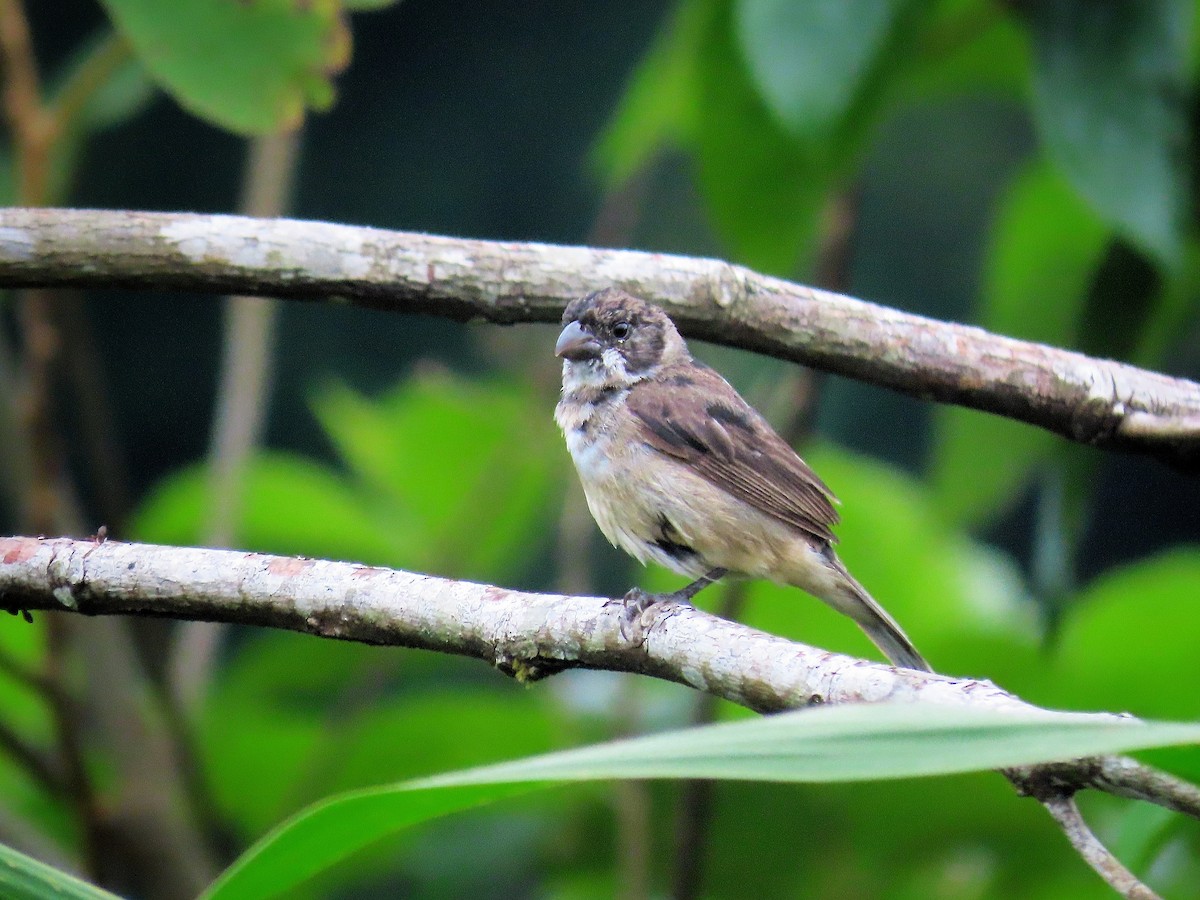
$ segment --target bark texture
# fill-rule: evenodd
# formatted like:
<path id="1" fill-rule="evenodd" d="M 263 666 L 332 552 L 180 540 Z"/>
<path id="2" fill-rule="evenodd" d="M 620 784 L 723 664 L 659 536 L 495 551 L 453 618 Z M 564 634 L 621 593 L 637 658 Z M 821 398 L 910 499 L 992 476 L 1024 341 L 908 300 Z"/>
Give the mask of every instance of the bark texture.
<path id="1" fill-rule="evenodd" d="M 557 321 L 565 304 L 583 293 L 613 285 L 664 306 L 686 335 L 761 352 L 921 397 L 983 410 L 1037 425 L 1079 442 L 1146 453 L 1187 469 L 1200 468 L 1200 385 L 1116 362 L 992 334 L 978 328 L 934 320 L 756 273 L 723 261 L 634 251 L 459 239 L 308 221 L 165 213 L 16 208 L 0 210 L 0 286 L 114 287 L 260 295 L 312 300 L 340 300 L 380 309 L 500 323 Z"/>

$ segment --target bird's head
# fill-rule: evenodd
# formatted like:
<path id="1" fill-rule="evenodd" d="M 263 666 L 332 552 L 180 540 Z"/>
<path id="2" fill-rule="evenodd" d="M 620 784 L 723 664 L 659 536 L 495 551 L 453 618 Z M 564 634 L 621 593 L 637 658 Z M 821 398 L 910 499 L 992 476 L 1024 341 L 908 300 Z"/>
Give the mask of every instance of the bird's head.
<path id="1" fill-rule="evenodd" d="M 685 343 L 670 319 L 662 310 L 641 299 L 613 287 L 586 295 L 567 305 L 562 319 L 564 326 L 556 345 L 555 354 L 564 360 L 564 378 L 573 377 L 583 382 L 606 387 L 623 387 L 652 376 L 665 365 L 690 359 Z"/>

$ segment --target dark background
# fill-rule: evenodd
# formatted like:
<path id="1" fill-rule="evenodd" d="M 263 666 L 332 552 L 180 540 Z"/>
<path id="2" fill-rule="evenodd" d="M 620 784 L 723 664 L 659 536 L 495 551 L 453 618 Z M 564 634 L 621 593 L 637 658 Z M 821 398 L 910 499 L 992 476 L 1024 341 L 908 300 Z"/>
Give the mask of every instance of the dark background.
<path id="1" fill-rule="evenodd" d="M 299 217 L 481 238 L 586 243 L 599 215 L 603 190 L 589 152 L 669 6 L 665 4 L 472 3 L 469 15 L 455 4 L 419 0 L 355 18 L 353 63 L 338 79 L 338 103 L 306 126 L 291 214 Z M 905 110 L 882 127 L 864 168 L 848 293 L 938 318 L 971 322 L 984 239 L 999 191 L 1032 150 L 1031 126 L 1017 103 L 984 96 Z M 205 456 L 219 353 L 220 307 L 209 299 L 187 295 L 110 293 L 89 298 L 88 308 L 105 364 L 135 497 L 176 466 Z M 331 372 L 369 392 L 392 384 L 417 360 L 433 356 L 470 373 L 490 365 L 477 346 L 478 330 L 440 320 L 397 317 L 336 306 L 283 304 L 276 379 L 269 420 L 270 444 L 320 454 L 329 452 L 304 400 L 312 385 Z M 237 208 L 244 142 L 186 114 L 161 94 L 141 116 L 96 136 L 89 145 L 71 202 L 86 207 L 222 212 Z M 1105 455 L 1096 476 L 1098 509 L 1078 562 L 1088 575 L 1181 538 L 1200 536 L 1200 487 L 1193 478 L 1179 482 L 1154 462 Z M 832 377 L 819 405 L 820 430 L 846 444 L 920 472 L 927 449 L 928 404 Z M 706 223 L 685 158 L 669 156 L 654 165 L 637 224 L 626 243 L 637 248 L 697 254 L 729 254 Z M 93 2 L 31 4 L 33 31 L 49 69 L 105 21 Z M 988 535 L 1024 556 L 1032 510 L 1027 504 Z M 1195 332 L 1183 335 L 1167 369 L 1183 376 L 1200 371 Z"/>

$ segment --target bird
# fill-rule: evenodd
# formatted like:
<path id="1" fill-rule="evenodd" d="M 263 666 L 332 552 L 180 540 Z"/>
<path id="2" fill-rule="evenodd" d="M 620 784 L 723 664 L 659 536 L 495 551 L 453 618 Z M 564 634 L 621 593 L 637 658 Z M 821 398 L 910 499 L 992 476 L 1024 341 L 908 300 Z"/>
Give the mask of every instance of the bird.
<path id="1" fill-rule="evenodd" d="M 933 671 L 896 621 L 850 573 L 834 551 L 837 498 L 774 428 L 719 373 L 693 358 L 676 326 L 662 309 L 621 289 L 609 287 L 570 301 L 564 312 L 554 354 L 562 360 L 562 394 L 554 412 L 595 522 L 608 541 L 643 563 L 653 562 L 695 580 L 671 594 L 650 594 L 634 587 L 624 598 L 638 616 L 658 604 L 688 605 L 697 592 L 726 576 L 761 579 L 798 587 L 854 620 L 894 666 Z"/>

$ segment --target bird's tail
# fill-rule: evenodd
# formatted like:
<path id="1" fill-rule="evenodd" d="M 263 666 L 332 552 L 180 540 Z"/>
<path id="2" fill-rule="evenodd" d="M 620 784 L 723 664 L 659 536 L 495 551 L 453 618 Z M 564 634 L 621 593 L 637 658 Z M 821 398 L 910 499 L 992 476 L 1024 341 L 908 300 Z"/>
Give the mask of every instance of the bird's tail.
<path id="1" fill-rule="evenodd" d="M 835 600 L 827 599 L 834 606 L 851 617 L 894 665 L 927 672 L 933 671 L 897 622 L 853 577 L 837 557 L 832 552 L 828 554 L 830 564 L 840 577 L 837 587 L 841 596 Z"/>

